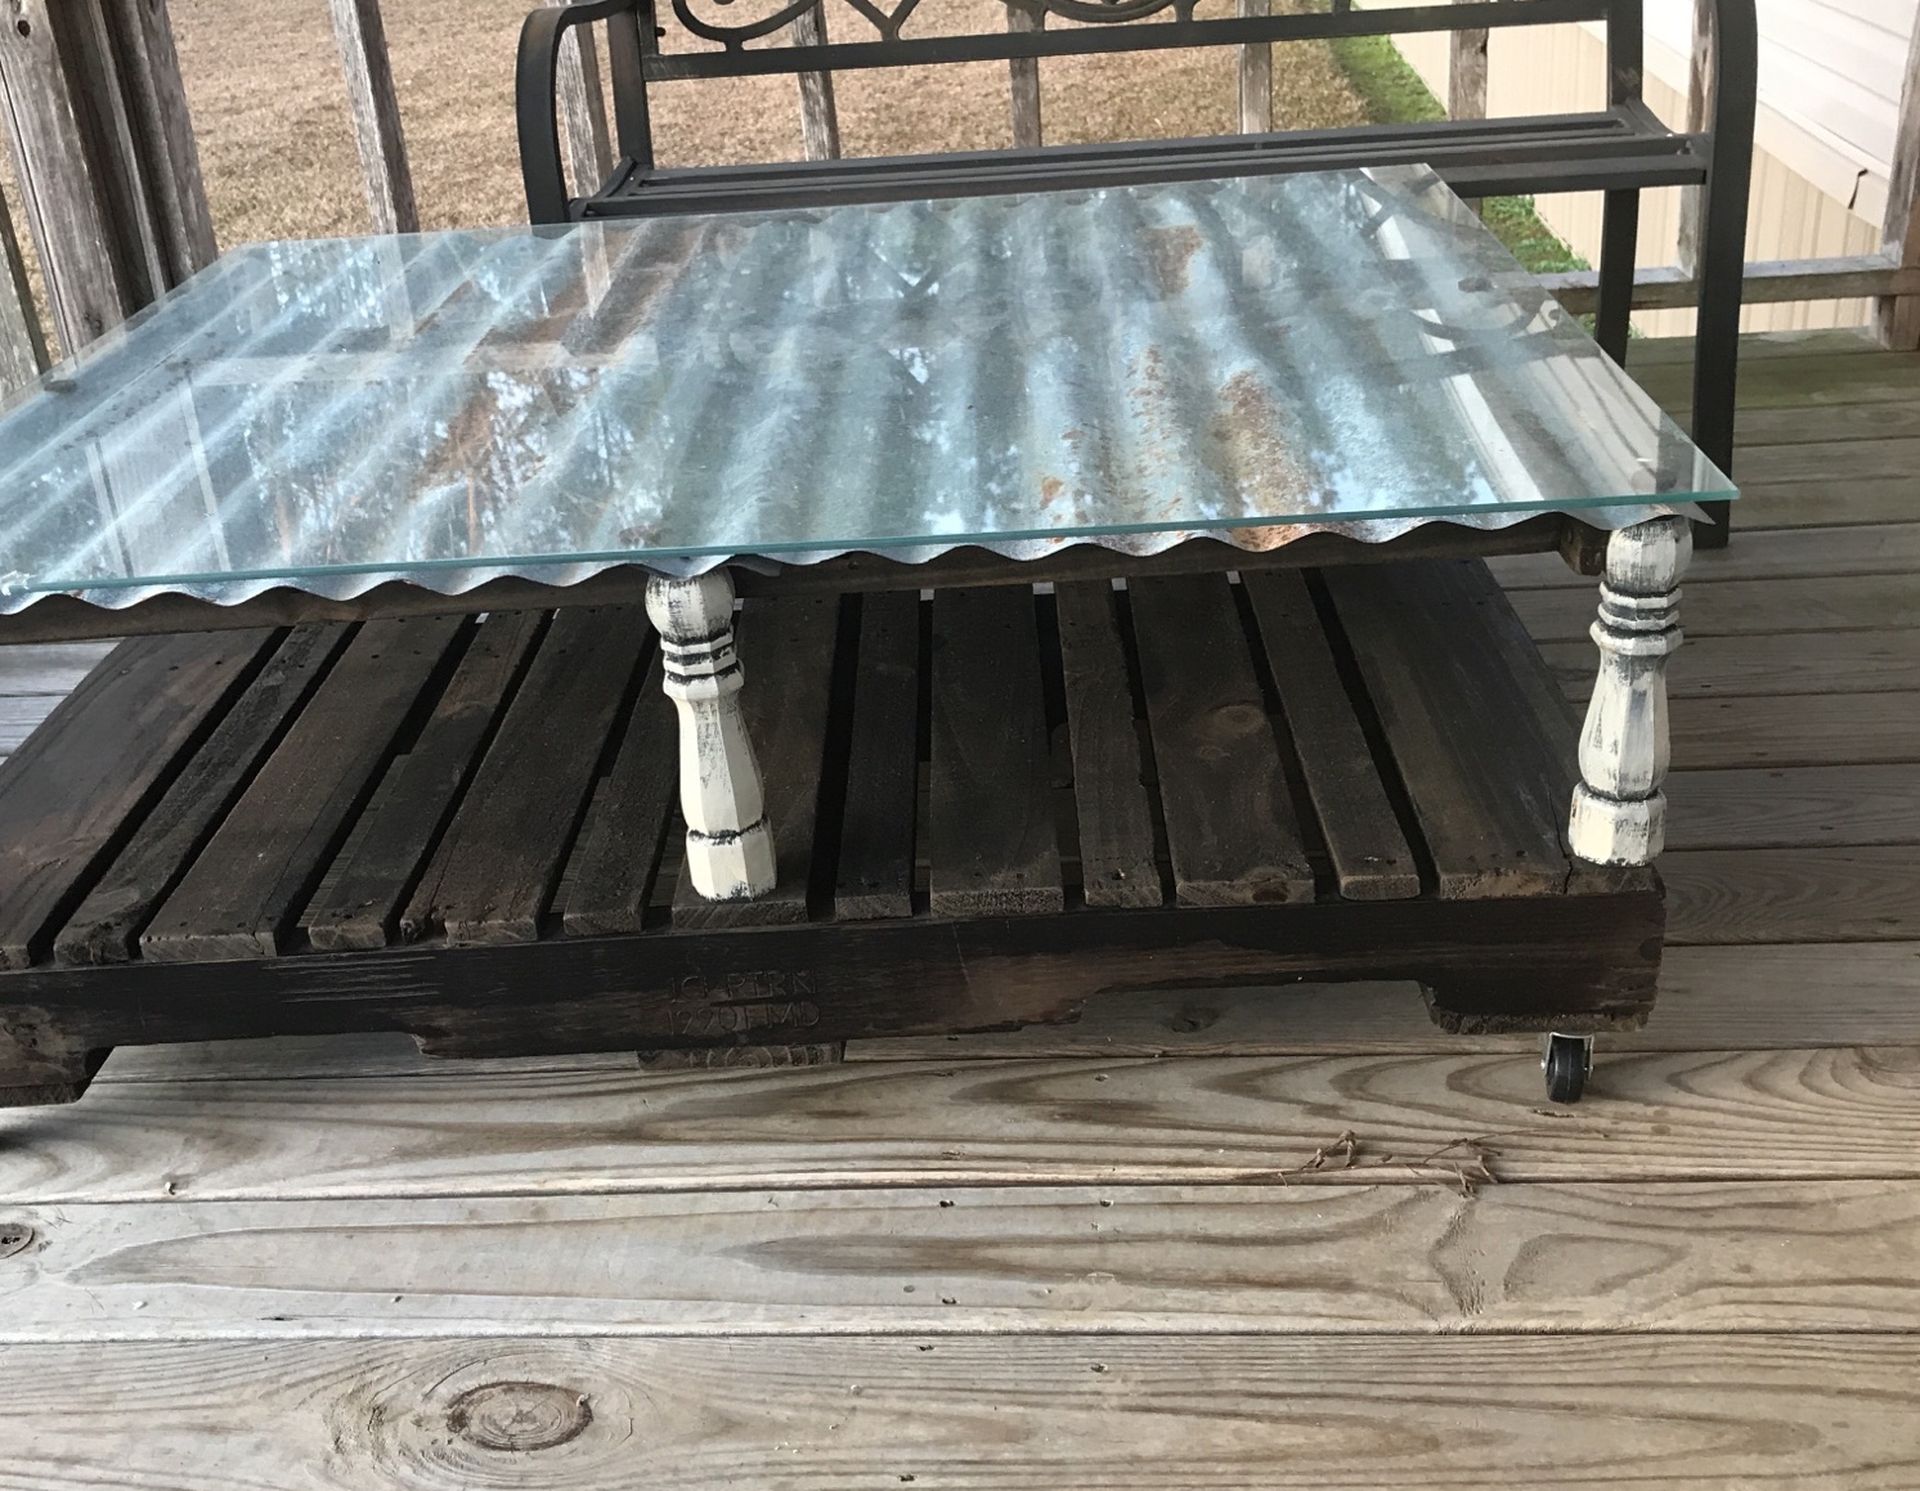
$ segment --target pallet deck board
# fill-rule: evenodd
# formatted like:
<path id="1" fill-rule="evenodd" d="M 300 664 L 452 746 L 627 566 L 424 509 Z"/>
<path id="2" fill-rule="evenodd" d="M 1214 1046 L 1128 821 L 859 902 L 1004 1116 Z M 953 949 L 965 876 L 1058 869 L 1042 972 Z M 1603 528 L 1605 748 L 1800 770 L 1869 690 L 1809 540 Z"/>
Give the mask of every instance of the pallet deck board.
<path id="1" fill-rule="evenodd" d="M 928 848 L 931 904 L 935 914 L 955 916 L 1035 913 L 1062 910 L 1065 902 L 1052 796 L 1048 730 L 1039 671 L 1039 638 L 1033 596 L 1025 586 L 936 592 L 933 604 L 931 782 Z"/>
<path id="2" fill-rule="evenodd" d="M 64 700 L 0 770 L 0 968 L 27 966 L 51 944 L 64 911 L 165 784 L 177 756 L 217 719 L 224 706 L 278 640 L 271 632 L 239 632 L 213 646 L 192 636 L 139 639 L 121 645 Z"/>
<path id="3" fill-rule="evenodd" d="M 860 598 L 860 624 L 847 768 L 847 789 L 834 893 L 835 915 L 845 921 L 912 915 L 919 759 L 918 732 L 921 603 L 917 592 L 875 592 Z"/>
<path id="4" fill-rule="evenodd" d="M 1072 762 L 1084 899 L 1089 906 L 1160 905 L 1162 895 L 1153 818 L 1131 678 L 1113 586 L 1105 581 L 1062 583 L 1055 591 Z"/>
<path id="5" fill-rule="evenodd" d="M 644 615 L 636 608 L 583 608 L 559 612 L 547 629 L 468 789 L 400 919 L 409 938 L 436 927 L 454 944 L 534 941 L 562 873 L 607 738 L 652 636 Z"/>
<path id="6" fill-rule="evenodd" d="M 1177 892 L 1182 903 L 1208 906 L 1277 903 L 1311 898 L 1316 890 L 1290 783 L 1228 580 L 1224 575 L 1146 580 L 1130 585 L 1129 594 Z"/>
<path id="7" fill-rule="evenodd" d="M 352 853 L 308 907 L 305 918 L 309 937 L 316 949 L 337 950 L 383 946 L 391 939 L 404 903 L 476 763 L 503 695 L 509 692 L 537 641 L 547 618 L 535 611 L 490 618 L 480 626 L 409 753 L 396 764 L 392 789 Z"/>
<path id="8" fill-rule="evenodd" d="M 1387 900 L 1417 895 L 1420 889 L 1419 869 L 1375 763 L 1364 731 L 1341 677 L 1304 577 L 1275 573 L 1244 577 L 1269 666 L 1325 837 L 1341 894 L 1352 899 Z"/>
<path id="9" fill-rule="evenodd" d="M 350 627 L 333 624 L 294 628 L 223 717 L 204 746 L 191 757 L 151 813 L 142 819 L 129 841 L 62 929 L 54 947 L 57 960 L 71 965 L 123 961 L 135 957 L 137 939 L 162 901 L 169 895 L 241 789 L 321 679 L 346 642 Z"/>
<path id="10" fill-rule="evenodd" d="M 157 962 L 215 961 L 275 956 L 283 952 L 297 916 L 385 766 L 410 715 L 466 627 L 463 619 L 442 617 L 419 622 L 375 622 L 364 624 L 171 894 L 157 909 L 141 941 L 142 960 Z"/>

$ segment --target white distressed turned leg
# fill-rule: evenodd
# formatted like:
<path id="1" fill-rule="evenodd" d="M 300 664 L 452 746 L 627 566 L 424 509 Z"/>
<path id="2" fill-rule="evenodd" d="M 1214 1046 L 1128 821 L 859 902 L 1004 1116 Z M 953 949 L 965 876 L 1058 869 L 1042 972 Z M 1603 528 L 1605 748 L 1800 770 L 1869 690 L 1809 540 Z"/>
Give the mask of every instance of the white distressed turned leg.
<path id="1" fill-rule="evenodd" d="M 686 863 L 695 890 L 710 900 L 742 900 L 765 894 L 775 886 L 775 865 L 771 833 L 765 816 L 762 778 L 746 731 L 739 696 L 744 681 L 735 648 L 733 625 L 734 585 L 725 569 L 689 579 L 650 578 L 646 598 L 648 613 L 661 638 L 665 694 L 675 703 L 679 718 L 681 807 L 687 824 Z"/>
<path id="2" fill-rule="evenodd" d="M 1670 751 L 1665 671 L 1668 657 L 1683 641 L 1678 621 L 1679 583 L 1692 554 L 1691 526 L 1686 518 L 1667 516 L 1616 531 L 1609 540 L 1598 618 L 1590 631 L 1601 652 L 1599 676 L 1587 712 L 1579 749 L 1582 782 L 1574 789 L 1569 835 L 1574 855 L 1598 864 L 1645 865 L 1657 857 L 1663 848 L 1665 800 L 1660 786 L 1668 770 Z"/>

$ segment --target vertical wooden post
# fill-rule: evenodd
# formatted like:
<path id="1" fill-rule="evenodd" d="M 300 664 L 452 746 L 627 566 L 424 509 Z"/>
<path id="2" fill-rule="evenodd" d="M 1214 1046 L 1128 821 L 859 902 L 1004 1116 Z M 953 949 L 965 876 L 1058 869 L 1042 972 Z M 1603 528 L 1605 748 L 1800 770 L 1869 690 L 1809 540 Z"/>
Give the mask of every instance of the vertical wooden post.
<path id="1" fill-rule="evenodd" d="M 386 38 L 378 0 L 329 0 L 332 23 L 342 58 L 350 108 L 374 228 L 377 233 L 417 232 L 419 221 Z"/>
<path id="2" fill-rule="evenodd" d="M 1239 129 L 1243 133 L 1266 133 L 1273 129 L 1272 92 L 1272 43 L 1246 43 L 1240 48 L 1238 74 Z M 1266 17 L 1270 11 L 1270 0 L 1238 0 L 1238 13 L 1241 18 Z"/>
<path id="3" fill-rule="evenodd" d="M 36 378 L 48 365 L 48 352 L 38 316 L 33 303 L 20 250 L 6 204 L 0 199 L 0 290 L 0 397 L 5 397 Z"/>
<path id="4" fill-rule="evenodd" d="M 1692 20 L 1692 43 L 1686 121 L 1686 132 L 1699 133 L 1710 128 L 1715 105 L 1717 36 L 1713 0 L 1694 0 Z M 1698 276 L 1699 251 L 1704 238 L 1705 191 L 1699 186 L 1682 187 L 1677 253 L 1677 264 L 1689 278 Z"/>
<path id="5" fill-rule="evenodd" d="M 613 159 L 607 107 L 592 24 L 572 27 L 562 40 L 556 83 L 569 166 L 576 189 L 584 194 L 598 190 L 611 174 Z M 549 6 L 565 5 L 568 0 L 543 0 Z"/>
<path id="6" fill-rule="evenodd" d="M 1488 73 L 1489 31 L 1484 27 L 1449 32 L 1449 78 L 1447 104 L 1449 116 L 1457 120 L 1486 118 L 1488 105 Z M 1469 199 L 1468 205 L 1478 211 L 1481 203 L 1476 199 Z"/>
<path id="7" fill-rule="evenodd" d="M 195 133 L 182 80 L 166 0 L 108 0 L 108 14 L 123 57 L 128 112 L 152 165 L 147 178 L 169 283 L 175 283 L 213 262 L 218 253 L 215 231 L 205 191 Z"/>
<path id="8" fill-rule="evenodd" d="M 1573 790 L 1568 843 L 1576 856 L 1597 864 L 1645 865 L 1658 856 L 1663 846 L 1665 802 L 1661 788 L 1668 769 L 1670 752 L 1666 678 L 1667 659 L 1683 641 L 1678 621 L 1679 584 L 1693 553 L 1691 523 L 1685 518 L 1669 515 L 1616 531 L 1610 537 L 1598 616 L 1591 633 L 1601 652 L 1601 666 L 1578 746 L 1582 781 Z"/>
<path id="9" fill-rule="evenodd" d="M 163 0 L 0 0 L 0 84 L 24 201 L 63 349 L 73 353 L 211 259 L 214 251 L 212 229 Z"/>
<path id="10" fill-rule="evenodd" d="M 1910 39 L 1894 153 L 1889 178 L 1883 240 L 1886 251 L 1903 267 L 1920 267 L 1920 173 L 1920 17 Z M 1920 349 L 1920 296 L 1883 296 L 1875 300 L 1873 319 L 1875 331 L 1884 345 L 1901 350 Z"/>
<path id="11" fill-rule="evenodd" d="M 1016 148 L 1038 148 L 1043 140 L 1039 63 L 1038 58 L 1014 58 L 1009 63 L 1013 143 Z M 1019 33 L 1039 32 L 1044 26 L 1045 12 L 1020 0 L 1007 0 L 1007 24 L 1009 32 Z"/>
<path id="12" fill-rule="evenodd" d="M 842 152 L 831 73 L 823 71 L 811 71 L 797 74 L 804 157 L 809 160 L 837 160 Z M 796 17 L 790 28 L 791 39 L 797 46 L 820 46 L 828 43 L 825 10 L 823 3 Z"/>

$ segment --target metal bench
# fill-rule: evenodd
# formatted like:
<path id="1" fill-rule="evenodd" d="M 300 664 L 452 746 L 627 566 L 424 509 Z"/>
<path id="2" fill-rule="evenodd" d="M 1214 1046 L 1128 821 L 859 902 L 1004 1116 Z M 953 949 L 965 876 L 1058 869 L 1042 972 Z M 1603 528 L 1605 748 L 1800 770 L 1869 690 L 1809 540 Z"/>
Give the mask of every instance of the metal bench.
<path id="1" fill-rule="evenodd" d="M 1699 291 L 1691 433 L 1721 469 L 1732 470 L 1737 339 L 1755 101 L 1756 31 L 1752 0 L 1714 0 L 1712 116 L 1699 132 L 1674 131 L 1642 101 L 1642 0 L 1510 0 L 1357 10 L 1346 0 L 1305 13 L 1265 14 L 1265 3 L 1242 3 L 1238 17 L 1201 18 L 1194 0 L 1015 0 L 1006 32 L 916 36 L 907 24 L 918 0 L 883 8 L 872 0 L 851 0 L 833 12 L 861 29 L 857 38 L 829 40 L 825 3 L 797 0 L 738 19 L 694 0 L 668 0 L 680 27 L 717 48 L 665 52 L 655 0 L 578 0 L 531 14 L 522 33 L 518 70 L 518 127 L 528 206 L 533 222 L 1094 187 L 1125 183 L 1426 162 L 1463 196 L 1596 190 L 1606 192 L 1596 318 L 1596 338 L 1617 361 L 1624 361 L 1635 269 L 1640 190 L 1689 186 L 1705 193 L 1696 257 Z M 993 151 L 709 168 L 659 167 L 648 118 L 652 88 L 675 81 L 790 73 L 808 83 L 816 123 L 835 71 L 1000 59 L 1015 67 L 1047 57 L 1580 22 L 1604 23 L 1608 56 L 1608 107 L 1592 112 L 1074 146 L 1025 145 Z M 607 179 L 570 193 L 561 149 L 557 81 L 567 32 L 602 21 L 612 77 L 616 164 Z M 1716 503 L 1700 544 L 1725 542 L 1727 505 Z M 1025 136 L 1037 137 L 1037 102 L 1029 101 Z M 1085 24 L 1047 30 L 1047 15 Z M 814 128 L 810 154 L 829 150 Z"/>

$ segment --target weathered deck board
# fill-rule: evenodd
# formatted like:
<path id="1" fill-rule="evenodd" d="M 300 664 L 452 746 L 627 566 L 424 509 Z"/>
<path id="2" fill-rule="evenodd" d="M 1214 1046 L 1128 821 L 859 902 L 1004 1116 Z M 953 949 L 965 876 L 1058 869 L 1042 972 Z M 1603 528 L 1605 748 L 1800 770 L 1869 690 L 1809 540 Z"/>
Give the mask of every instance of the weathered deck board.
<path id="1" fill-rule="evenodd" d="M 920 1482 L 990 1488 L 1080 1485 L 1121 1488 L 1324 1487 L 1332 1484 L 1568 1488 L 1631 1478 L 1646 1485 L 1733 1486 L 1764 1480 L 1822 1491 L 1906 1491 L 1920 1466 L 1920 1340 L 1908 1334 L 1763 1334 L 1687 1338 L 1615 1336 L 1397 1337 L 864 1337 L 763 1340 L 508 1338 L 299 1343 L 116 1344 L 12 1347 L 0 1367 L 0 1435 L 20 1446 L 1 1473 L 16 1486 L 111 1485 L 137 1491 L 199 1491 L 208 1484 L 293 1485 L 319 1465 L 338 1491 L 372 1491 L 394 1485 L 397 1466 L 417 1491 L 460 1491 L 498 1478 L 504 1458 L 518 1479 L 570 1491 L 610 1491 L 632 1485 L 636 1447 L 651 1447 L 648 1484 L 674 1491 Z"/>
<path id="2" fill-rule="evenodd" d="M 588 1330 L 601 1334 L 953 1331 L 1006 1331 L 1446 1332 L 1579 1330 L 1604 1317 L 1613 1328 L 1688 1332 L 1768 1329 L 1920 1331 L 1920 1276 L 1894 1262 L 1920 1253 L 1920 1188 L 1902 1181 L 1488 1185 L 1469 1195 L 1450 1166 L 1473 1160 L 1466 1150 L 1400 1162 L 1359 1149 L 1358 1172 L 1426 1175 L 1426 1185 L 1036 1187 L 819 1191 L 771 1208 L 758 1192 L 385 1201 L 249 1202 L 16 1209 L 8 1224 L 33 1228 L 35 1249 L 15 1276 L 0 1341 L 392 1334 Z M 1806 1208 L 1806 1222 L 1784 1232 L 1778 1218 L 1789 1205 Z M 603 1267 L 610 1247 L 623 1257 L 616 1274 Z M 1620 1260 L 1605 1270 L 1589 1266 L 1598 1253 Z"/>
<path id="3" fill-rule="evenodd" d="M 1691 575 L 1683 585 L 1682 623 L 1689 644 L 1711 636 L 1742 636 L 1790 631 L 1875 631 L 1920 626 L 1920 572 L 1900 574 L 1849 576 L 1842 584 L 1819 578 L 1784 577 L 1774 580 L 1717 580 Z M 1586 640 L 1595 615 L 1596 591 L 1590 586 L 1513 590 L 1511 600 L 1537 641 Z"/>
<path id="4" fill-rule="evenodd" d="M 1859 633 L 1816 632 L 1688 638 L 1669 663 L 1668 684 L 1671 698 L 1891 692 L 1920 690 L 1920 628 Z M 1590 641 L 1543 643 L 1541 652 L 1562 682 L 1569 698 L 1584 700 L 1591 692 L 1596 671 L 1596 651 Z"/>
<path id="5" fill-rule="evenodd" d="M 0 1194 L 19 1204 L 151 1199 L 172 1192 L 195 1200 L 747 1189 L 765 1192 L 862 1185 L 1123 1184 L 1274 1181 L 1350 1130 L 1376 1152 L 1418 1156 L 1476 1136 L 1500 1151 L 1500 1173 L 1510 1181 L 1920 1178 L 1920 1049 L 1610 1053 L 1581 1106 L 1543 1113 L 1536 1056 L 1479 1047 L 1454 1055 L 1107 1061 L 864 1064 L 725 1075 L 547 1072 L 472 1077 L 289 1081 L 106 1084 L 53 1118 L 23 1109 L 0 1114 Z"/>

